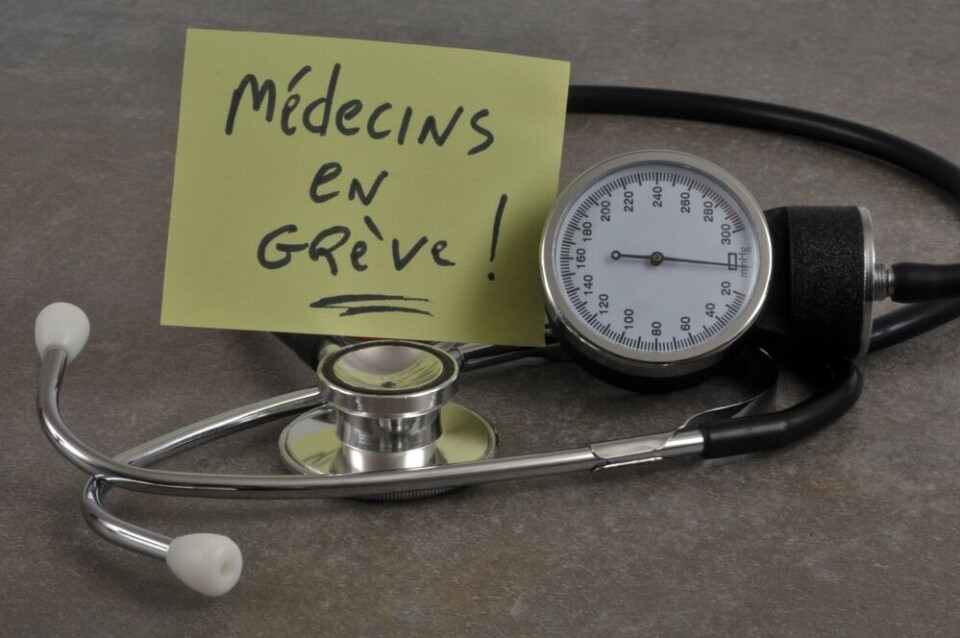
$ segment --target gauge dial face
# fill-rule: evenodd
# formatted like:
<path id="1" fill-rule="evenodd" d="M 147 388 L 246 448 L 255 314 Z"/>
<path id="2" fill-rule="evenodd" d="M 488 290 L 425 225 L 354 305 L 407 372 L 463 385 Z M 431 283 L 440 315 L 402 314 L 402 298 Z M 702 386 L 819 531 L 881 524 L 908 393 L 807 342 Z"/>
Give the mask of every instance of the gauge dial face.
<path id="1" fill-rule="evenodd" d="M 633 362 L 661 367 L 705 360 L 724 350 L 753 323 L 764 297 L 770 274 L 770 239 L 760 207 L 738 181 L 717 166 L 690 155 L 668 151 L 646 151 L 613 158 L 582 175 L 562 195 L 548 222 L 542 247 L 541 266 L 551 311 L 564 323 L 566 328 L 593 350 Z"/>

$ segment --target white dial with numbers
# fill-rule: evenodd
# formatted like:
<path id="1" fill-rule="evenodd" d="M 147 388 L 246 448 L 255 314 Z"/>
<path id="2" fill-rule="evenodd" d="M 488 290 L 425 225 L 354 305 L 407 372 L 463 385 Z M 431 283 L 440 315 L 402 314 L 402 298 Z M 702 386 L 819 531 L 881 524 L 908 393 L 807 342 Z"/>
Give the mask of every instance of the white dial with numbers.
<path id="1" fill-rule="evenodd" d="M 771 270 L 770 240 L 761 208 L 743 186 L 721 168 L 697 157 L 672 151 L 643 151 L 612 158 L 581 175 L 561 196 L 545 228 L 541 253 L 541 267 L 550 313 L 573 346 L 600 364 L 641 376 L 676 376 L 705 368 L 715 362 L 753 324 L 764 300 Z"/>

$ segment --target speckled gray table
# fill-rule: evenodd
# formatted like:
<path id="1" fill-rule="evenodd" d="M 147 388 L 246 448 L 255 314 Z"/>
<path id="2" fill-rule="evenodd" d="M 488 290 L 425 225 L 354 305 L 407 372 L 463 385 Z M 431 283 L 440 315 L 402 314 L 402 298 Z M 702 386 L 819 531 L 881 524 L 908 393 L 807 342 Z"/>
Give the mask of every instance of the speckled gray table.
<path id="1" fill-rule="evenodd" d="M 310 384 L 312 374 L 266 334 L 159 328 L 160 292 L 175 148 L 183 42 L 187 26 L 339 36 L 467 47 L 570 59 L 575 82 L 658 86 L 757 98 L 818 110 L 880 126 L 960 160 L 960 10 L 954 2 L 531 2 L 4 2 L 0 6 L 0 392 L 0 461 L 5 487 L 0 545 L 0 634 L 12 636 L 373 635 L 960 636 L 960 426 L 960 325 L 949 326 L 861 361 L 867 383 L 859 406 L 833 427 L 784 451 L 718 463 L 682 462 L 597 474 L 491 485 L 415 503 L 189 501 L 117 493 L 118 513 L 172 535 L 204 529 L 237 538 L 247 558 L 244 578 L 226 598 L 204 599 L 182 588 L 162 566 L 99 541 L 83 523 L 77 508 L 82 476 L 55 454 L 35 425 L 33 398 L 38 362 L 31 342 L 33 315 L 50 300 L 68 299 L 89 310 L 94 336 L 70 375 L 63 406 L 79 433 L 112 454 L 176 426 L 234 405 Z M 881 259 L 948 261 L 960 253 L 960 205 L 917 179 L 875 161 L 800 140 L 716 126 L 612 117 L 573 116 L 568 122 L 562 183 L 604 156 L 641 147 L 671 147 L 706 156 L 740 177 L 766 207 L 787 204 L 860 204 L 873 209 Z M 472 377 L 460 393 L 461 401 L 488 415 L 501 431 L 503 454 L 551 449 L 602 437 L 663 429 L 727 394 L 717 383 L 669 396 L 639 397 L 602 385 L 571 365 L 522 364 Z M 282 471 L 276 449 L 277 423 L 171 461 L 169 467 L 229 471 Z"/>

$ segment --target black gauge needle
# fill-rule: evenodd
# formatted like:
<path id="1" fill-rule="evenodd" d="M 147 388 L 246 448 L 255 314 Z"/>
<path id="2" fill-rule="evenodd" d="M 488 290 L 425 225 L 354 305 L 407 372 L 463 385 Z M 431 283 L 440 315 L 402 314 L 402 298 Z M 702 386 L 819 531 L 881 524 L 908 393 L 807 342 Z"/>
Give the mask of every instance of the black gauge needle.
<path id="1" fill-rule="evenodd" d="M 645 255 L 624 253 L 615 250 L 610 253 L 613 260 L 626 259 L 636 259 L 649 261 L 651 265 L 658 266 L 667 261 L 697 264 L 725 266 L 729 268 L 732 265 L 728 262 L 709 261 L 674 257 L 669 257 L 658 251 Z"/>

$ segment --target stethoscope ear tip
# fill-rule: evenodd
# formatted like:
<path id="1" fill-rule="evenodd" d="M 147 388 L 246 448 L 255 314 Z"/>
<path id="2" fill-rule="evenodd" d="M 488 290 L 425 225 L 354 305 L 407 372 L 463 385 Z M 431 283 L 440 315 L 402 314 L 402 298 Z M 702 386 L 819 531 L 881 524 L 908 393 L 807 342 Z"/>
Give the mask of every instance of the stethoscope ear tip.
<path id="1" fill-rule="evenodd" d="M 90 322 L 83 310 L 72 304 L 64 302 L 56 302 L 47 306 L 38 314 L 35 324 L 35 339 L 37 348 L 41 357 L 52 347 L 58 347 L 67 352 L 68 361 L 72 361 L 82 350 L 86 343 L 90 333 Z"/>
<path id="2" fill-rule="evenodd" d="M 214 597 L 223 595 L 230 591 L 238 581 L 241 574 L 243 562 L 241 551 L 234 541 L 223 535 L 207 533 L 192 533 L 172 539 L 166 554 L 166 562 L 170 569 L 181 581 L 192 589 L 204 595 Z"/>

